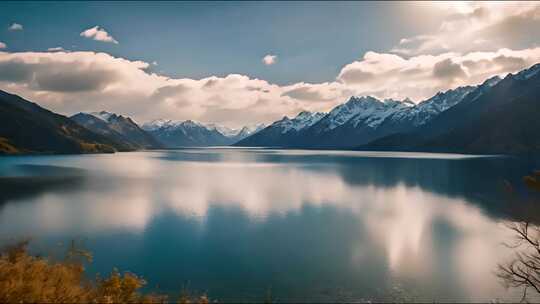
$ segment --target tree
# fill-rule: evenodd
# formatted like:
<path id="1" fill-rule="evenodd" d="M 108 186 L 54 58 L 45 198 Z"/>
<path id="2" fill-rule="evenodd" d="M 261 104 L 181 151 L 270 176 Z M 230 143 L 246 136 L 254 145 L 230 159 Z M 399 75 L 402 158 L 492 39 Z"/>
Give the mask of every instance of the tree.
<path id="1" fill-rule="evenodd" d="M 506 246 L 517 250 L 513 260 L 505 264 L 500 264 L 498 269 L 497 276 L 501 278 L 506 287 L 523 288 L 522 302 L 526 300 L 528 291 L 532 290 L 540 295 L 540 227 L 535 219 L 536 213 L 529 213 L 524 220 L 507 225 L 515 234 L 515 241 L 510 244 L 505 244 Z M 540 171 L 536 171 L 532 176 L 525 176 L 524 181 L 529 189 L 536 191 L 540 191 Z"/>
<path id="2" fill-rule="evenodd" d="M 114 269 L 108 277 L 98 277 L 94 280 L 87 279 L 84 274 L 85 270 L 84 263 L 91 261 L 92 257 L 89 252 L 77 248 L 73 242 L 64 259 L 59 261 L 40 256 L 34 256 L 28 253 L 27 249 L 28 241 L 24 241 L 0 250 L 0 303 L 171 303 L 166 295 L 152 294 L 144 294 L 139 291 L 147 283 L 141 277 L 129 272 L 122 273 Z M 204 295 L 197 296 L 183 292 L 182 296 L 178 299 L 177 303 L 185 303 L 208 304 L 210 300 Z"/>

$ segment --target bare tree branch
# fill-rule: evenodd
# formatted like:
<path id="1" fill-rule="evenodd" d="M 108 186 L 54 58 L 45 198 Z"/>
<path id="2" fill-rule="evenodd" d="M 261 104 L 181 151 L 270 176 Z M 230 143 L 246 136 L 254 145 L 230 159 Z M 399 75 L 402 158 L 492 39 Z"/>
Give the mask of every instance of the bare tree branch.
<path id="1" fill-rule="evenodd" d="M 536 293 L 540 294 L 540 226 L 529 221 L 529 220 L 507 224 L 507 226 L 515 235 L 515 243 L 504 243 L 505 247 L 518 250 L 515 254 L 514 259 L 506 264 L 500 265 L 496 275 L 501 279 L 506 287 L 523 288 L 523 294 L 521 299 L 521 303 L 527 300 L 528 290 L 533 289 Z M 533 176 L 524 177 L 524 181 L 531 190 L 540 190 L 540 171 L 536 171 Z"/>

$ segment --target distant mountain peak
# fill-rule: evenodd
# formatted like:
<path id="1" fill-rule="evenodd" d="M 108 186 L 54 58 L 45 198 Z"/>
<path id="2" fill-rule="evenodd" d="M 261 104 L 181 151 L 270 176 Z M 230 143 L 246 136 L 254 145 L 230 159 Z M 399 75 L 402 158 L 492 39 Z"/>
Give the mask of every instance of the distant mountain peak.
<path id="1" fill-rule="evenodd" d="M 383 107 L 384 103 L 377 99 L 371 96 L 364 96 L 358 97 L 353 95 L 346 103 L 339 105 L 333 109 L 329 112 L 325 119 L 326 129 L 331 130 L 346 123 L 348 121 L 353 117 L 363 112 L 370 112 L 377 108 Z"/>
<path id="2" fill-rule="evenodd" d="M 95 112 L 85 113 L 93 116 L 106 122 L 108 122 L 110 118 L 116 116 L 116 114 L 105 111 L 98 111 L 100 112 Z"/>
<path id="3" fill-rule="evenodd" d="M 390 98 L 388 98 L 383 101 L 383 103 L 384 105 L 391 108 L 396 107 L 401 107 L 406 106 L 408 107 L 416 105 L 409 99 L 408 98 L 404 100 L 398 100 Z"/>
<path id="4" fill-rule="evenodd" d="M 348 107 L 365 106 L 374 105 L 382 103 L 380 100 L 372 96 L 367 95 L 369 96 L 351 96 L 347 102 L 342 105 L 346 105 Z"/>
<path id="5" fill-rule="evenodd" d="M 286 115 L 284 116 L 279 120 L 275 121 L 272 125 L 277 124 L 284 122 L 286 122 L 292 120 L 287 116 Z"/>
<path id="6" fill-rule="evenodd" d="M 402 102 L 403 104 L 411 106 L 415 106 L 416 104 L 408 97 L 406 97 L 406 98 L 402 100 Z"/>
<path id="7" fill-rule="evenodd" d="M 187 120 L 182 122 L 178 125 L 181 125 L 187 127 L 200 127 L 207 128 L 202 123 L 192 120 Z"/>
<path id="8" fill-rule="evenodd" d="M 156 119 L 145 123 L 141 126 L 143 130 L 152 131 L 173 126 L 174 124 L 173 120 L 160 118 L 161 119 Z"/>

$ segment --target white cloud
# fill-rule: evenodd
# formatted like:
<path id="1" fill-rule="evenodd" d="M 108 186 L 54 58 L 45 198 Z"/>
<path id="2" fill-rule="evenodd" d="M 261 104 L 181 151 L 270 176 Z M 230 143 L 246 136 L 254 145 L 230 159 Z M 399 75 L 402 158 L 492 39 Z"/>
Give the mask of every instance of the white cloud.
<path id="1" fill-rule="evenodd" d="M 118 44 L 118 41 L 113 38 L 106 30 L 98 26 L 94 26 L 94 27 L 88 29 L 80 33 L 80 36 L 92 39 L 97 41 L 108 42 L 116 44 Z"/>
<path id="2" fill-rule="evenodd" d="M 5 43 L 1 42 L 0 43 L 0 49 L 4 49 L 8 47 L 7 46 Z"/>
<path id="3" fill-rule="evenodd" d="M 52 48 L 48 48 L 47 51 L 51 52 L 66 51 L 63 47 L 54 47 Z"/>
<path id="4" fill-rule="evenodd" d="M 268 54 L 262 58 L 262 62 L 266 65 L 272 65 L 276 63 L 277 61 L 277 56 L 275 55 Z"/>
<path id="5" fill-rule="evenodd" d="M 52 110 L 67 114 L 83 111 L 104 109 L 130 115 L 139 121 L 163 117 L 174 119 L 193 119 L 226 123 L 230 125 L 240 125 L 244 123 L 269 122 L 285 114 L 293 115 L 309 101 L 298 101 L 286 96 L 281 96 L 282 90 L 279 86 L 257 79 L 253 79 L 243 75 L 232 74 L 225 77 L 217 77 L 213 76 L 201 79 L 175 79 L 148 72 L 149 63 L 118 58 L 105 53 L 85 52 L 30 52 L 12 53 L 0 52 L 0 87 L 34 100 Z"/>
<path id="6" fill-rule="evenodd" d="M 435 55 L 422 55 L 406 58 L 393 54 L 369 52 L 361 59 L 343 67 L 335 81 L 320 83 L 296 83 L 282 86 L 244 75 L 232 74 L 222 77 L 212 76 L 200 79 L 180 78 L 171 78 L 150 72 L 149 63 L 124 59 L 104 53 L 86 52 L 24 52 L 16 53 L 0 52 L 0 88 L 19 94 L 57 112 L 71 114 L 81 111 L 107 110 L 132 116 L 139 122 L 157 118 L 165 118 L 182 120 L 193 119 L 205 122 L 216 122 L 235 127 L 246 124 L 275 121 L 285 115 L 292 116 L 303 110 L 326 111 L 354 95 L 372 95 L 382 98 L 401 98 L 410 97 L 418 101 L 431 96 L 438 91 L 469 84 L 476 84 L 491 76 L 517 71 L 540 61 L 540 48 L 519 50 L 502 49 L 494 52 L 446 53 Z"/>
<path id="7" fill-rule="evenodd" d="M 433 96 L 436 92 L 464 85 L 477 84 L 494 75 L 503 75 L 523 69 L 540 61 L 540 47 L 520 50 L 501 49 L 496 51 L 486 52 L 470 52 L 462 54 L 451 52 L 442 53 L 437 55 L 421 55 L 405 58 L 395 54 L 367 52 L 362 59 L 344 66 L 340 72 L 337 79 L 351 90 L 357 92 L 374 95 L 383 98 L 402 98 L 409 97 L 417 101 Z"/>
<path id="8" fill-rule="evenodd" d="M 8 30 L 13 31 L 23 30 L 23 26 L 22 25 L 17 23 L 15 23 L 11 24 L 8 28 Z"/>

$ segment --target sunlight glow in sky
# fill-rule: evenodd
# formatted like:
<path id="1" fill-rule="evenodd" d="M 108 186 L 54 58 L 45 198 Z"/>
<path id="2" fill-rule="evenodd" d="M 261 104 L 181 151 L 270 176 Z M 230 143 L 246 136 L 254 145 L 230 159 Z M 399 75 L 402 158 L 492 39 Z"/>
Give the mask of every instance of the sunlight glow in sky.
<path id="1" fill-rule="evenodd" d="M 478 84 L 490 76 L 512 73 L 540 62 L 540 5 L 536 2 L 483 2 L 449 1 L 445 2 L 117 2 L 0 3 L 0 18 L 0 89 L 20 95 L 54 111 L 69 115 L 77 112 L 106 110 L 130 116 L 139 122 L 160 118 L 220 123 L 233 127 L 261 122 L 268 123 L 287 115 L 292 117 L 302 110 L 327 111 L 354 95 L 371 95 L 379 98 L 410 99 L 418 103 L 440 91 L 466 85 Z"/>

